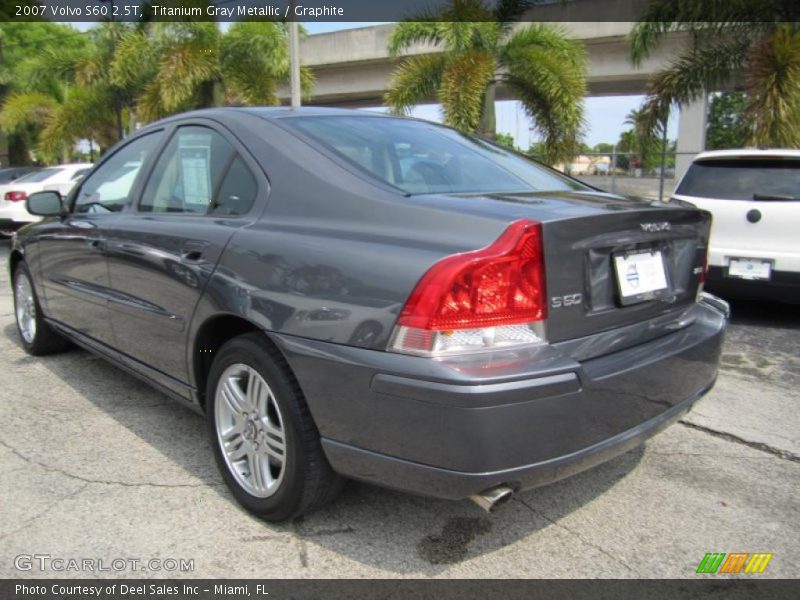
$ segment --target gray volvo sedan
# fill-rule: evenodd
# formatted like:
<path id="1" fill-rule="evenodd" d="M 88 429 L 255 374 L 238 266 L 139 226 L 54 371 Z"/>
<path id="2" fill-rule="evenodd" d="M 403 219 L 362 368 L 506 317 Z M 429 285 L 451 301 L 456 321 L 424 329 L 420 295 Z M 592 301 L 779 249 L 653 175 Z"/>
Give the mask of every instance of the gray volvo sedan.
<path id="1" fill-rule="evenodd" d="M 46 218 L 17 232 L 10 256 L 16 319 L 23 347 L 34 356 L 59 351 L 73 342 L 108 359 L 206 416 L 220 472 L 242 506 L 269 520 L 285 520 L 316 509 L 333 498 L 346 478 L 445 499 L 469 498 L 489 510 L 518 491 L 552 482 L 623 453 L 681 417 L 714 383 L 728 312 L 726 303 L 704 293 L 710 214 L 694 208 L 609 195 L 483 140 L 423 121 L 348 110 L 242 108 L 205 110 L 180 115 L 149 125 L 113 147 L 66 199 L 51 191 L 30 195 L 27 210 Z"/>

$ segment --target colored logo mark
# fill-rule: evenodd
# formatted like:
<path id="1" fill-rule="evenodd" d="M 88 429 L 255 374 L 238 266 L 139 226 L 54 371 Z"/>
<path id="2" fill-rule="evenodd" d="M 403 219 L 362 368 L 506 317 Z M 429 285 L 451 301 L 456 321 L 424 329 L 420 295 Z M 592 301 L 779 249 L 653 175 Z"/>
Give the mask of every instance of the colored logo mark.
<path id="1" fill-rule="evenodd" d="M 769 553 L 706 553 L 704 557 L 697 568 L 696 572 L 706 574 L 736 574 L 740 573 L 755 574 L 763 573 L 775 554 Z"/>
<path id="2" fill-rule="evenodd" d="M 636 264 L 633 264 L 628 267 L 626 274 L 626 278 L 630 285 L 634 288 L 638 287 L 639 283 L 639 277 L 638 270 Z"/>

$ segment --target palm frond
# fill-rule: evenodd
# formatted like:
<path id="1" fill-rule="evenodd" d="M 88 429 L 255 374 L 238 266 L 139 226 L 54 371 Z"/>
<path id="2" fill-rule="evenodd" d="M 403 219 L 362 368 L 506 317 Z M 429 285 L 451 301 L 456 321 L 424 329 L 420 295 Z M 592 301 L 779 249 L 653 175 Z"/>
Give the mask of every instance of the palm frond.
<path id="1" fill-rule="evenodd" d="M 412 106 L 433 98 L 441 84 L 445 61 L 445 57 L 440 54 L 407 57 L 393 72 L 384 100 L 394 114 L 407 114 Z"/>
<path id="2" fill-rule="evenodd" d="M 222 38 L 220 46 L 220 63 L 226 86 L 245 104 L 279 104 L 276 92 L 278 82 L 289 81 L 290 69 L 288 49 L 288 31 L 284 25 L 272 22 L 252 22 L 235 23 Z M 307 90 L 313 83 L 313 74 L 305 69 L 305 83 Z"/>
<path id="3" fill-rule="evenodd" d="M 75 87 L 65 102 L 49 113 L 40 137 L 37 149 L 47 157 L 57 157 L 70 148 L 81 139 L 96 139 L 102 147 L 107 147 L 117 141 L 113 100 L 106 88 L 99 87 Z"/>
<path id="4" fill-rule="evenodd" d="M 201 85 L 213 80 L 219 74 L 219 65 L 216 54 L 216 48 L 208 46 L 201 40 L 188 39 L 173 45 L 161 60 L 158 74 L 153 82 L 155 88 L 160 92 L 162 106 L 168 113 L 177 112 L 186 107 L 187 103 L 193 98 Z"/>
<path id="5" fill-rule="evenodd" d="M 751 124 L 750 144 L 766 146 L 796 148 L 800 147 L 800 32 L 791 30 L 788 26 L 782 26 L 772 35 L 766 37 L 753 47 L 748 58 L 748 66 L 746 82 L 747 98 L 745 109 L 746 118 Z"/>
<path id="6" fill-rule="evenodd" d="M 734 75 L 742 69 L 747 58 L 750 40 L 737 36 L 718 35 L 714 40 L 708 41 L 698 48 L 688 50 L 680 56 L 665 70 L 657 74 L 649 85 L 648 95 L 643 102 L 641 126 L 643 130 L 654 131 L 667 118 L 672 104 L 685 105 L 698 99 L 709 90 L 717 89 L 729 82 Z"/>
<path id="7" fill-rule="evenodd" d="M 500 24 L 496 22 L 483 20 L 485 21 L 451 21 L 439 23 L 440 34 L 443 46 L 449 51 L 462 52 L 473 50 L 479 50 L 493 53 L 497 51 L 503 33 Z"/>
<path id="8" fill-rule="evenodd" d="M 161 80 L 155 79 L 145 85 L 143 89 L 137 98 L 137 116 L 145 122 L 157 120 L 170 114 L 163 101 L 163 95 L 161 89 Z"/>
<path id="9" fill-rule="evenodd" d="M 117 45 L 110 68 L 110 80 L 115 86 L 133 93 L 140 91 L 145 83 L 151 80 L 156 74 L 158 63 L 157 49 L 150 38 L 145 32 L 134 30 L 121 37 Z"/>
<path id="10" fill-rule="evenodd" d="M 507 86 L 513 90 L 544 139 L 546 151 L 545 160 L 552 163 L 568 158 L 576 149 L 585 128 L 582 100 L 586 90 L 585 83 L 586 61 L 584 50 L 580 44 L 568 39 L 556 26 L 533 25 L 517 31 L 509 40 L 501 56 L 502 63 L 506 68 L 506 73 L 503 77 Z"/>
<path id="11" fill-rule="evenodd" d="M 751 37 L 773 28 L 776 22 L 798 13 L 797 3 L 793 0 L 767 0 L 759 2 L 748 0 L 650 0 L 630 35 L 631 59 L 636 66 L 657 47 L 667 34 L 677 31 L 686 31 L 698 34 L 697 38 L 710 39 L 722 32 Z"/>
<path id="12" fill-rule="evenodd" d="M 530 48 L 539 48 L 566 61 L 565 67 L 571 69 L 576 68 L 585 73 L 586 61 L 585 50 L 580 42 L 570 39 L 564 29 L 558 25 L 531 24 L 516 31 L 509 37 L 500 59 L 504 61 L 506 56 L 512 56 L 519 52 L 523 52 Z"/>
<path id="13" fill-rule="evenodd" d="M 4 100 L 0 114 L 0 126 L 7 134 L 22 132 L 28 127 L 41 125 L 58 106 L 58 102 L 49 95 L 37 92 L 28 92 L 26 93 L 12 93 Z"/>
<path id="14" fill-rule="evenodd" d="M 405 21 L 397 24 L 393 29 L 389 37 L 388 44 L 388 52 L 391 57 L 397 57 L 410 47 L 418 43 L 433 44 L 437 44 L 442 41 L 441 34 L 438 23 L 430 21 Z"/>
<path id="15" fill-rule="evenodd" d="M 497 66 L 494 56 L 480 50 L 473 50 L 454 55 L 447 59 L 443 72 L 437 98 L 441 104 L 445 123 L 464 132 L 474 132 L 480 121 L 487 87 L 494 77 Z"/>

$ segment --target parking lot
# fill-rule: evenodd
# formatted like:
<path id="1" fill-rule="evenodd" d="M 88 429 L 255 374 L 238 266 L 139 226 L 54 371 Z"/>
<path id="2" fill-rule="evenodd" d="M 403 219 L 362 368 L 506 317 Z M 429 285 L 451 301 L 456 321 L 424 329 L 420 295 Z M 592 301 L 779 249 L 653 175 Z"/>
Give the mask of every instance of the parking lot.
<path id="1" fill-rule="evenodd" d="M 690 415 L 640 448 L 597 468 L 551 486 L 523 493 L 490 516 L 467 501 L 455 503 L 419 498 L 352 483 L 331 507 L 290 524 L 274 525 L 257 520 L 238 507 L 217 473 L 202 419 L 109 364 L 79 349 L 41 359 L 26 356 L 18 343 L 6 263 L 9 242 L 0 242 L 0 494 L 0 577 L 64 577 L 105 575 L 93 572 L 18 570 L 16 556 L 37 554 L 68 559 L 191 559 L 195 570 L 183 574 L 154 569 L 119 572 L 127 576 L 274 577 L 698 577 L 694 571 L 706 552 L 769 552 L 775 555 L 762 577 L 800 577 L 800 314 L 796 307 L 750 303 L 734 303 L 734 320 L 729 330 L 717 386 Z"/>

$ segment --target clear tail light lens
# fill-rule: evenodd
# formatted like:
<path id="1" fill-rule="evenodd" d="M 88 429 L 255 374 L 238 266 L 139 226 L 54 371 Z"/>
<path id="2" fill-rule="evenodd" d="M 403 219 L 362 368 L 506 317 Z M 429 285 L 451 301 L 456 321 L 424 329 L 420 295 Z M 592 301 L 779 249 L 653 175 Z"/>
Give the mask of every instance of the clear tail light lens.
<path id="1" fill-rule="evenodd" d="M 525 219 L 513 222 L 494 243 L 485 248 L 444 258 L 428 270 L 414 289 L 399 317 L 388 350 L 404 353 L 432 356 L 482 351 L 512 346 L 543 343 L 545 339 L 544 323 L 547 317 L 544 264 L 541 225 L 535 221 Z"/>

